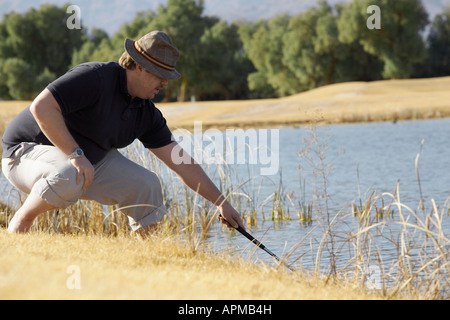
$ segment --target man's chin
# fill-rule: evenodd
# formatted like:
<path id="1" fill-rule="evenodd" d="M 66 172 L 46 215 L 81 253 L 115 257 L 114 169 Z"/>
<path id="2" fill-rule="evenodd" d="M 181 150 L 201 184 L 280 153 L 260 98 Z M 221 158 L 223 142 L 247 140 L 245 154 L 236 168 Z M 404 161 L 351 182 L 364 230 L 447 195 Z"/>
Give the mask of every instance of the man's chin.
<path id="1" fill-rule="evenodd" d="M 150 95 L 144 97 L 144 96 L 139 98 L 142 98 L 140 99 L 147 100 L 151 100 L 155 98 L 156 96 L 156 94 L 148 94 Z"/>

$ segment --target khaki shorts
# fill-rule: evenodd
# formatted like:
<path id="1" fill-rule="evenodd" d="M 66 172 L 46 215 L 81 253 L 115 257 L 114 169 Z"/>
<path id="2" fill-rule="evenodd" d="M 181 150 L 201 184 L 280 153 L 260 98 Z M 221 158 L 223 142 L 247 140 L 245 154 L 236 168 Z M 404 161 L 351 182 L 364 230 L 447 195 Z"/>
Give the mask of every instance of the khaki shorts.
<path id="1" fill-rule="evenodd" d="M 118 205 L 128 217 L 132 230 L 136 230 L 161 221 L 167 212 L 164 206 L 160 181 L 156 174 L 126 158 L 117 149 L 112 149 L 101 162 L 95 165 L 95 175 L 93 183 L 83 192 L 82 188 L 84 181 L 76 184 L 77 171 L 71 164 L 66 155 L 57 148 L 52 146 L 39 145 L 32 143 L 22 143 L 11 157 L 2 160 L 2 170 L 7 179 L 16 187 L 27 194 L 34 192 L 51 205 L 60 208 L 65 208 L 75 203 L 80 199 L 87 200 L 94 200 L 105 205 Z"/>

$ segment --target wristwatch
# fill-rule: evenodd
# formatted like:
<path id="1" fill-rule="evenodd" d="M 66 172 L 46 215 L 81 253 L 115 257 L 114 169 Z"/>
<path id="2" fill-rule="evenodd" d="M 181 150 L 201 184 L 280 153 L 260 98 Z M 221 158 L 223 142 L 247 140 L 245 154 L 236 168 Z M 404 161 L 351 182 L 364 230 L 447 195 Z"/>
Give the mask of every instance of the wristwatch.
<path id="1" fill-rule="evenodd" d="M 84 153 L 82 149 L 78 147 L 78 148 L 75 149 L 73 153 L 68 156 L 69 160 L 70 160 L 81 157 L 85 154 Z"/>

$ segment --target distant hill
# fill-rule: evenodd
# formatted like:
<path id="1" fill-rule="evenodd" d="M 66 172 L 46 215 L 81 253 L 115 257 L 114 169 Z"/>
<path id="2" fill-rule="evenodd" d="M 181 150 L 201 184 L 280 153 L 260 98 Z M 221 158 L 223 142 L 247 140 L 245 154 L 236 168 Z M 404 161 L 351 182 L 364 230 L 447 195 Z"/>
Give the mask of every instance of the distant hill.
<path id="1" fill-rule="evenodd" d="M 446 117 L 450 117 L 450 76 L 441 78 L 397 80 L 388 80 L 369 82 L 351 82 L 335 84 L 315 89 L 288 97 L 276 99 L 204 102 L 158 104 L 169 124 L 173 128 L 191 128 L 195 121 L 202 121 L 203 129 L 211 128 L 244 127 L 263 127 L 294 126 L 315 123 L 330 124 L 360 122 L 408 120 Z"/>
<path id="2" fill-rule="evenodd" d="M 182 128 L 191 130 L 195 121 L 202 121 L 203 129 L 213 128 L 222 129 L 232 127 L 263 127 L 294 126 L 315 123 L 329 123 L 329 124 L 378 121 L 390 121 L 450 117 L 450 76 L 441 78 L 396 80 L 388 80 L 369 82 L 351 82 L 329 85 L 291 96 L 277 99 L 187 102 L 163 103 L 156 103 L 157 107 L 162 111 L 171 129 Z M 7 123 L 18 113 L 30 104 L 30 101 L 0 101 L 0 128 Z"/>

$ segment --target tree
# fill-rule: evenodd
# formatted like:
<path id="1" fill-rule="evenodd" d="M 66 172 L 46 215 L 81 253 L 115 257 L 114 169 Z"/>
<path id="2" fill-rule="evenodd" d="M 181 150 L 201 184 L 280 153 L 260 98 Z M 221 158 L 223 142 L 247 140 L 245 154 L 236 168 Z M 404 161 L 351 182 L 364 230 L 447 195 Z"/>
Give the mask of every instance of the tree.
<path id="1" fill-rule="evenodd" d="M 179 101 L 186 101 L 190 93 L 194 93 L 199 72 L 205 67 L 200 60 L 203 55 L 203 49 L 201 46 L 201 38 L 206 29 L 214 25 L 218 20 L 217 18 L 203 17 L 203 1 L 187 0 L 168 0 L 166 5 L 160 5 L 157 12 L 149 11 L 143 11 L 138 13 L 133 21 L 129 24 L 123 25 L 120 30 L 109 39 L 103 39 L 100 44 L 90 55 L 89 60 L 105 61 L 109 60 L 113 60 L 117 61 L 120 57 L 124 50 L 124 41 L 126 37 L 136 40 L 148 33 L 154 30 L 158 30 L 166 32 L 172 39 L 180 51 L 181 55 L 177 65 L 177 70 L 181 73 L 182 77 L 181 81 L 170 81 L 165 93 L 165 99 L 169 101 L 174 93 Z M 87 45 L 77 53 L 81 57 L 85 58 L 93 46 Z M 73 62 L 79 62 L 79 59 Z"/>
<path id="2" fill-rule="evenodd" d="M 202 50 L 200 40 L 206 29 L 217 23 L 217 19 L 202 16 L 204 8 L 202 0 L 168 0 L 166 6 L 160 5 L 157 14 L 148 26 L 144 28 L 144 34 L 152 30 L 158 30 L 166 32 L 170 36 L 181 53 L 177 68 L 182 75 L 179 87 L 178 98 L 179 101 L 187 101 L 189 92 L 189 86 L 193 84 L 196 76 L 201 69 L 206 67 L 200 61 Z M 169 97 L 171 90 L 174 84 L 169 89 Z"/>
<path id="3" fill-rule="evenodd" d="M 249 72 L 253 70 L 253 66 L 246 56 L 242 49 L 243 46 L 238 33 L 238 26 L 235 24 L 228 25 L 225 21 L 219 21 L 213 26 L 205 31 L 200 40 L 202 50 L 200 54 L 200 62 L 202 66 L 195 76 L 195 94 L 200 100 L 209 99 L 229 99 L 244 98 L 248 96 L 247 76 Z"/>
<path id="4" fill-rule="evenodd" d="M 425 59 L 426 55 L 425 46 L 421 33 L 425 28 L 428 23 L 428 16 L 420 0 L 398 0 L 394 1 L 382 0 L 356 0 L 343 6 L 343 10 L 338 23 L 340 31 L 339 40 L 346 43 L 351 43 L 357 41 L 361 44 L 366 52 L 379 58 L 383 63 L 383 70 L 382 74 L 384 78 L 409 78 L 414 72 L 414 67 Z M 369 29 L 366 22 L 369 17 L 366 9 L 371 5 L 377 5 L 381 10 L 381 29 Z"/>
<path id="5" fill-rule="evenodd" d="M 73 51 L 82 45 L 86 31 L 81 29 L 68 29 L 66 25 L 66 21 L 69 15 L 66 11 L 68 5 L 61 8 L 50 5 L 42 5 L 38 11 L 29 11 L 36 14 L 31 14 L 30 18 L 35 22 L 34 31 L 37 35 L 34 44 L 35 51 L 39 52 L 37 62 L 40 66 L 38 70 L 41 73 L 46 67 L 52 72 L 59 76 L 65 73 L 70 66 Z M 24 61 L 34 61 L 32 59 Z"/>
<path id="6" fill-rule="evenodd" d="M 432 24 L 428 39 L 428 50 L 429 58 L 428 56 L 430 71 L 432 76 L 446 76 L 450 75 L 450 6 L 448 6 L 443 13 L 436 16 Z"/>
<path id="7" fill-rule="evenodd" d="M 248 84 L 250 89 L 261 93 L 261 97 L 268 97 L 276 95 L 280 96 L 284 96 L 298 92 L 299 88 L 299 84 L 294 74 L 291 70 L 283 61 L 283 38 L 287 31 L 290 19 L 288 15 L 283 15 L 272 18 L 268 21 L 261 20 L 255 23 L 247 23 L 242 25 L 239 29 L 239 33 L 244 45 L 244 49 L 257 71 L 248 75 Z"/>
<path id="8" fill-rule="evenodd" d="M 34 98 L 35 91 L 34 80 L 34 76 L 31 70 L 30 65 L 21 59 L 17 58 L 10 58 L 5 60 L 2 66 L 1 70 L 3 75 L 5 75 L 3 80 L 4 84 L 8 89 L 8 93 L 11 98 L 16 99 L 21 99 L 30 100 Z"/>
<path id="9" fill-rule="evenodd" d="M 286 15 L 273 18 L 268 22 L 261 21 L 257 24 L 247 24 L 239 30 L 247 52 L 257 71 L 249 76 L 249 88 L 262 90 L 268 86 L 276 90 L 278 96 L 293 94 L 306 90 L 337 82 L 357 80 L 371 80 L 379 78 L 381 66 L 379 59 L 365 52 L 362 46 L 356 41 L 345 43 L 339 41 L 340 30 L 337 23 L 342 10 L 342 6 L 330 7 L 326 1 L 319 1 L 318 6 L 292 17 Z"/>
<path id="10" fill-rule="evenodd" d="M 2 40 L 0 46 L 0 59 L 3 65 L 0 83 L 0 98 L 31 99 L 38 93 L 35 88 L 42 87 L 42 81 L 53 80 L 67 71 L 71 64 L 73 50 L 81 46 L 85 31 L 81 29 L 69 30 L 66 25 L 67 15 L 66 11 L 67 5 L 61 8 L 50 5 L 42 5 L 39 10 L 31 9 L 24 14 L 11 13 L 6 15 L 0 23 L 0 33 Z"/>
<path id="11" fill-rule="evenodd" d="M 339 43 L 338 38 L 338 30 L 336 24 L 336 18 L 333 13 L 332 8 L 324 1 L 320 1 L 318 8 L 312 8 L 290 19 L 288 31 L 284 37 L 284 49 L 283 60 L 288 67 L 292 70 L 299 82 L 299 91 L 309 89 L 339 81 L 336 70 L 339 66 L 339 64 L 346 52 L 343 44 Z"/>

